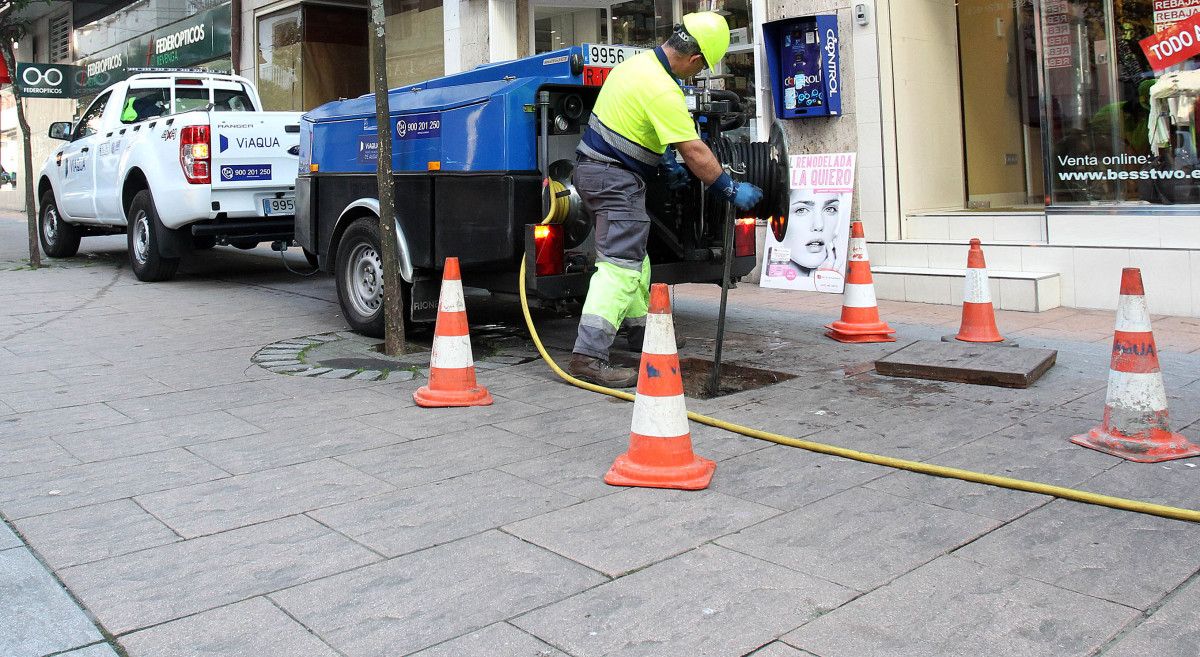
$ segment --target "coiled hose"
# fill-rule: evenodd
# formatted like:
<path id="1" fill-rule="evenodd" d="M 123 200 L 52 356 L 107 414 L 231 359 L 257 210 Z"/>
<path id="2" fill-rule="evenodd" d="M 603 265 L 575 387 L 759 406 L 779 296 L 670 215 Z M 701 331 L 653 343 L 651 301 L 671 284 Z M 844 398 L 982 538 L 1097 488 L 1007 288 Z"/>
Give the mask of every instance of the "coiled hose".
<path id="1" fill-rule="evenodd" d="M 739 425 L 689 411 L 688 418 L 696 422 L 756 439 L 824 454 L 911 472 L 1045 495 L 1067 500 L 1160 517 L 1200 523 L 1200 511 L 1174 507 L 1094 493 L 1058 486 L 873 454 L 786 436 Z M 554 372 L 568 383 L 577 387 L 628 401 L 634 401 L 633 394 L 589 383 L 570 376 L 551 357 L 544 346 L 534 325 L 528 303 L 525 280 L 526 269 L 523 257 L 518 280 L 519 294 L 524 318 L 531 337 L 541 357 Z"/>

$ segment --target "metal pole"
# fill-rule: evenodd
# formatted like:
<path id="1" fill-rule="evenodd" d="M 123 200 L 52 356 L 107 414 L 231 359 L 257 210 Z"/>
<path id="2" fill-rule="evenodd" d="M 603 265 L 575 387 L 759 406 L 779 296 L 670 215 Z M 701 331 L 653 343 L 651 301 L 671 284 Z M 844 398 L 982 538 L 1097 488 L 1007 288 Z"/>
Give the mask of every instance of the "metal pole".
<path id="1" fill-rule="evenodd" d="M 724 263 L 716 340 L 712 368 L 707 386 L 710 395 L 715 396 L 719 393 L 720 373 L 722 359 L 728 295 L 730 283 L 733 255 L 734 227 L 734 213 L 732 205 L 728 205 L 725 214 L 725 223 L 723 251 Z"/>
<path id="2" fill-rule="evenodd" d="M 370 37 L 373 56 L 373 87 L 376 104 L 377 134 L 377 181 L 380 212 L 381 256 L 383 271 L 384 301 L 383 306 L 385 335 L 384 354 L 394 356 L 405 353 L 404 314 L 407 310 L 402 289 L 402 283 L 399 271 L 393 172 L 392 167 L 392 130 L 389 105 L 386 60 L 385 14 L 383 0 L 371 0 L 371 20 Z"/>

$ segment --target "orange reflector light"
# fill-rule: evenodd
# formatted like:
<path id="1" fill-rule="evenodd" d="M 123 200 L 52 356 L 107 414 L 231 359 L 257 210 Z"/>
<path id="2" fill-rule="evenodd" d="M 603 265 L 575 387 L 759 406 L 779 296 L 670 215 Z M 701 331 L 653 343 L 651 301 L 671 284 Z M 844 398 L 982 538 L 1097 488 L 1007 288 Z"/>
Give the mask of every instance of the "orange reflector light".
<path id="1" fill-rule="evenodd" d="M 319 164 L 315 163 L 311 163 L 313 164 L 310 164 L 310 172 L 314 173 L 319 171 Z"/>
<path id="2" fill-rule="evenodd" d="M 756 219 L 753 217 L 742 217 L 735 220 L 734 250 L 734 255 L 739 257 L 756 255 Z"/>
<path id="3" fill-rule="evenodd" d="M 429 161 L 427 164 L 427 171 L 441 171 L 441 165 L 440 161 Z"/>
<path id="4" fill-rule="evenodd" d="M 563 274 L 565 270 L 564 241 L 562 224 L 542 224 L 534 227 L 535 253 L 536 267 L 535 271 L 538 276 Z"/>

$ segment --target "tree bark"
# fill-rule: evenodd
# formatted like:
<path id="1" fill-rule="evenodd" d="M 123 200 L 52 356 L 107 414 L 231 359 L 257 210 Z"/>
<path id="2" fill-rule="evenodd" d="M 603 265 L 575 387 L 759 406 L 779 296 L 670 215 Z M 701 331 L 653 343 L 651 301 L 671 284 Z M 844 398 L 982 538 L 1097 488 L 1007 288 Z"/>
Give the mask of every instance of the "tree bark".
<path id="1" fill-rule="evenodd" d="M 406 349 L 403 317 L 406 310 L 401 288 L 402 283 L 399 269 L 395 214 L 394 182 L 392 166 L 392 129 L 389 104 L 386 59 L 385 16 L 383 0 L 371 0 L 371 18 L 370 35 L 373 64 L 373 88 L 376 104 L 377 134 L 377 181 L 379 202 L 384 293 L 383 309 L 385 334 L 384 353 L 391 356 L 402 355 Z"/>
<path id="2" fill-rule="evenodd" d="M 22 134 L 23 150 L 25 201 L 30 266 L 34 269 L 41 268 L 41 255 L 38 234 L 36 205 L 34 200 L 33 169 L 30 128 L 24 112 L 23 100 L 20 95 L 19 87 L 16 83 L 16 65 L 12 42 L 4 39 L 0 46 L 10 77 L 15 81 L 11 86 L 15 101 L 19 126 Z"/>

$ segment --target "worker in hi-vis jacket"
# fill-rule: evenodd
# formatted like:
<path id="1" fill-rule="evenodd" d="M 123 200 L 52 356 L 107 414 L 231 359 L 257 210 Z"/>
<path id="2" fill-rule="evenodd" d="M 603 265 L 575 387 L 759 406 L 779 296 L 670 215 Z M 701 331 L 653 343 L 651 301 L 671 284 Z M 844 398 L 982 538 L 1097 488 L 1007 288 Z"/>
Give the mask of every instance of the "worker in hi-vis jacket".
<path id="1" fill-rule="evenodd" d="M 648 309 L 650 270 L 646 247 L 652 223 L 645 206 L 646 179 L 653 176 L 659 166 L 665 168 L 667 184 L 676 189 L 688 185 L 688 169 L 717 197 L 745 210 L 759 203 L 763 192 L 753 184 L 734 182 L 705 143 L 700 140 L 679 82 L 717 64 L 727 51 L 731 36 L 725 17 L 711 11 L 685 15 L 664 44 L 619 63 L 605 79 L 578 150 L 573 182 L 595 223 L 596 270 L 591 279 L 569 367 L 570 374 L 586 381 L 612 387 L 633 387 L 637 382 L 638 370 L 610 365 L 608 352 L 622 323 L 627 327 L 630 349 L 641 352 Z M 677 150 L 687 169 L 675 159 Z"/>

